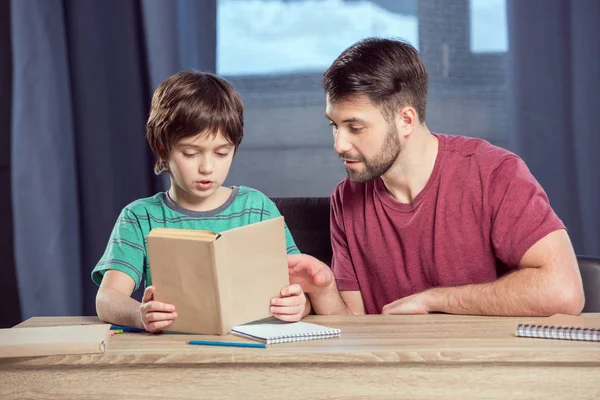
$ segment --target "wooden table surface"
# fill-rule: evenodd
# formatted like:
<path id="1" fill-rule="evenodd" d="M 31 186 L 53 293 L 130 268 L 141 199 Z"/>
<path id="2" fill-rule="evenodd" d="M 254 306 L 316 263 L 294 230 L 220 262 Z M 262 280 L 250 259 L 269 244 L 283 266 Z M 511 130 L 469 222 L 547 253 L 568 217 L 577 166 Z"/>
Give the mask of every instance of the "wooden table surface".
<path id="1" fill-rule="evenodd" d="M 302 398 L 306 399 L 361 398 L 570 398 L 600 399 L 600 343 L 576 341 L 520 338 L 513 336 L 518 322 L 536 322 L 536 318 L 517 318 L 438 315 L 417 316 L 308 316 L 305 321 L 342 329 L 340 338 L 270 345 L 267 349 L 193 346 L 186 343 L 191 338 L 218 338 L 207 336 L 167 334 L 125 333 L 111 337 L 105 354 L 56 356 L 0 360 L 0 398 L 103 398 L 117 396 L 124 398 L 235 398 Z M 50 326 L 100 322 L 95 317 L 41 317 L 27 320 L 17 327 Z M 243 342 L 242 338 L 226 336 L 230 340 Z M 588 315 L 600 318 L 600 314 Z"/>

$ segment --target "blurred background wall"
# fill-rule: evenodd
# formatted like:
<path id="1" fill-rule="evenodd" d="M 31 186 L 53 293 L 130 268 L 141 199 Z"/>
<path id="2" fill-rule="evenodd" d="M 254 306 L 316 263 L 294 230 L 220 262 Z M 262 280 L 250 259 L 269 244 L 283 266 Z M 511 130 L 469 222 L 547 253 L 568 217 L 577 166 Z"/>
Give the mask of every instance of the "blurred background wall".
<path id="1" fill-rule="evenodd" d="M 429 72 L 428 124 L 431 131 L 480 137 L 520 154 L 548 193 L 553 206 L 567 226 L 578 254 L 600 255 L 600 105 L 600 2 L 591 0 L 93 0 L 1 0 L 0 9 L 0 213 L 4 226 L 1 232 L 0 326 L 10 326 L 33 315 L 94 315 L 95 288 L 89 275 L 102 253 L 118 213 L 129 202 L 167 188 L 165 179 L 152 174 L 153 160 L 143 136 L 151 93 L 161 81 L 179 70 L 194 68 L 223 75 L 238 89 L 246 106 L 245 137 L 226 183 L 255 187 L 270 196 L 328 196 L 345 173 L 332 147 L 332 136 L 324 115 L 325 102 L 320 76 L 342 50 L 365 36 L 402 37 L 420 49 Z"/>

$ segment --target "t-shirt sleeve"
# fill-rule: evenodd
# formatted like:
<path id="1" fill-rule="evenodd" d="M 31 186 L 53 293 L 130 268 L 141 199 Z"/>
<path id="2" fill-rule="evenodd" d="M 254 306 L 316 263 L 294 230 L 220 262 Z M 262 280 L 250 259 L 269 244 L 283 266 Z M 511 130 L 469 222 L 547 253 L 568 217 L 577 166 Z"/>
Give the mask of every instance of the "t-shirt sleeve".
<path id="1" fill-rule="evenodd" d="M 330 223 L 332 254 L 332 261 L 331 268 L 335 278 L 338 290 L 343 291 L 356 291 L 360 290 L 357 277 L 354 268 L 351 258 L 344 227 L 344 222 L 342 212 L 341 197 L 340 199 L 341 186 L 338 186 L 331 197 Z"/>
<path id="2" fill-rule="evenodd" d="M 92 279 L 99 286 L 106 271 L 111 270 L 118 270 L 130 276 L 135 283 L 136 290 L 142 282 L 143 270 L 146 257 L 146 251 L 143 234 L 138 220 L 133 212 L 126 208 L 120 214 L 111 233 L 107 246 L 103 255 L 92 272 Z"/>
<path id="3" fill-rule="evenodd" d="M 551 208 L 548 197 L 542 187 L 533 176 L 522 159 L 516 156 L 512 156 L 503 160 L 492 173 L 489 192 L 492 218 L 491 239 L 496 256 L 509 267 L 514 268 L 518 267 L 523 256 L 531 246 L 550 233 L 565 228 L 563 223 Z"/>
<path id="4" fill-rule="evenodd" d="M 274 202 L 265 196 L 264 207 L 265 213 L 263 219 L 272 219 L 281 216 L 281 214 L 278 209 Z M 285 235 L 286 239 L 286 250 L 288 255 L 295 254 L 300 254 L 300 251 L 296 245 L 292 235 L 287 226 L 287 224 L 284 224 Z"/>

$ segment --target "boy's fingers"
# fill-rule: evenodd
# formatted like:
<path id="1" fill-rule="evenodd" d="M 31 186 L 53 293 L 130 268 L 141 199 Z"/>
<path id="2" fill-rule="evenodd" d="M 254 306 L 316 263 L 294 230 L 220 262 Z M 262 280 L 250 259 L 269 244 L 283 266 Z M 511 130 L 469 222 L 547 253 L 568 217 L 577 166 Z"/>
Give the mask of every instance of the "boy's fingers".
<path id="1" fill-rule="evenodd" d="M 174 313 L 155 312 L 151 312 L 146 315 L 146 321 L 149 322 L 155 322 L 160 321 L 173 320 L 177 317 L 177 313 L 173 312 Z"/>
<path id="2" fill-rule="evenodd" d="M 302 312 L 304 308 L 304 307 L 298 305 L 296 306 L 286 306 L 282 307 L 274 306 L 271 307 L 270 310 L 274 315 L 289 315 L 298 314 Z"/>
<path id="3" fill-rule="evenodd" d="M 281 290 L 280 295 L 284 297 L 298 295 L 302 293 L 302 289 L 300 285 L 296 284 L 292 284 L 292 285 L 286 287 Z"/>
<path id="4" fill-rule="evenodd" d="M 173 312 L 175 311 L 175 307 L 173 305 L 156 301 L 151 301 L 149 302 L 144 304 L 144 309 L 149 312 L 151 311 L 166 312 Z"/>
<path id="5" fill-rule="evenodd" d="M 152 300 L 153 300 L 154 286 L 148 286 L 144 291 L 142 302 L 142 303 L 146 303 Z"/>
<path id="6" fill-rule="evenodd" d="M 273 298 L 271 301 L 271 305 L 274 306 L 295 306 L 299 305 L 303 303 L 302 298 L 299 296 L 290 296 L 292 297 L 277 298 Z"/>
<path id="7" fill-rule="evenodd" d="M 161 330 L 167 327 L 173 323 L 173 320 L 169 320 L 165 321 L 161 321 L 149 323 L 146 328 L 149 332 L 156 332 Z"/>
<path id="8" fill-rule="evenodd" d="M 300 320 L 301 319 L 301 315 L 299 314 L 290 315 L 282 314 L 274 314 L 274 316 L 280 320 L 287 322 L 295 322 Z"/>

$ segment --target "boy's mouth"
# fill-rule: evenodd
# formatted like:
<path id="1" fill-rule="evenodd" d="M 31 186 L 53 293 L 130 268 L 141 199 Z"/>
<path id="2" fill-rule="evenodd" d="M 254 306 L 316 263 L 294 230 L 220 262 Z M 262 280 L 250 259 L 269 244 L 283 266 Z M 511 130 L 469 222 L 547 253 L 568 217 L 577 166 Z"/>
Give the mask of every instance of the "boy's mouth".
<path id="1" fill-rule="evenodd" d="M 210 189 L 213 183 L 212 181 L 208 180 L 203 180 L 201 181 L 196 181 L 196 187 L 201 190 L 206 190 Z"/>

